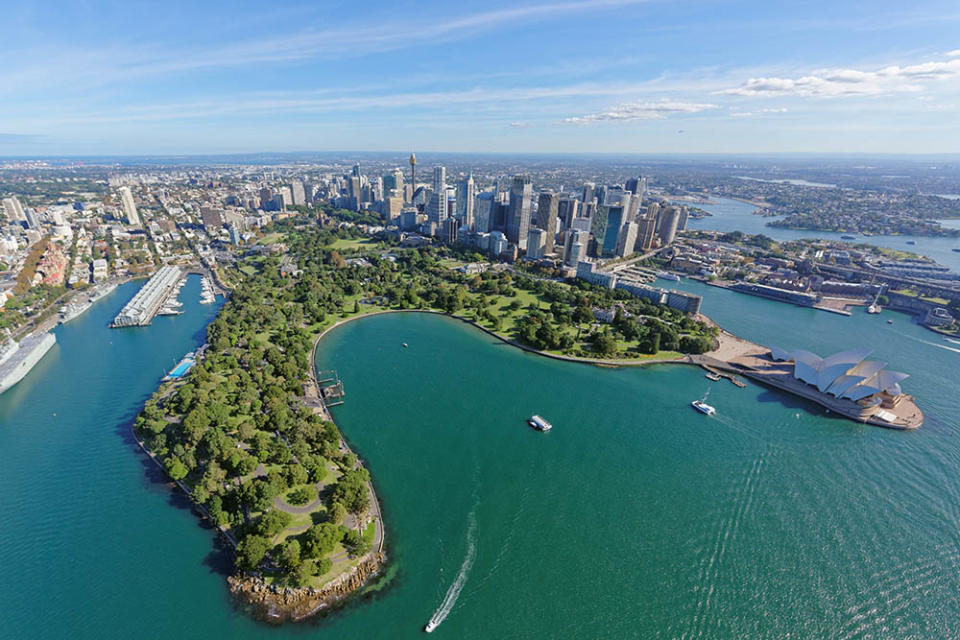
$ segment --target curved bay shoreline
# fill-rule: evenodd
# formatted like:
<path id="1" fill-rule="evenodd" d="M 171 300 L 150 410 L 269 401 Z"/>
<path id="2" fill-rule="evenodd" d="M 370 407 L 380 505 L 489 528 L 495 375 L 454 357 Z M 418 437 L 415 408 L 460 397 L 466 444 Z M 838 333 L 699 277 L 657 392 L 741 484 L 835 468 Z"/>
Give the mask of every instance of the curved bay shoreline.
<path id="1" fill-rule="evenodd" d="M 256 618 L 274 624 L 303 621 L 317 615 L 323 615 L 345 604 L 382 574 L 387 562 L 385 528 L 379 503 L 372 478 L 368 484 L 370 495 L 370 515 L 377 527 L 373 547 L 352 569 L 319 588 L 310 587 L 294 588 L 267 584 L 262 577 L 239 574 L 227 578 L 231 594 L 241 603 L 251 608 Z M 431 309 L 381 309 L 343 318 L 321 331 L 313 341 L 309 356 L 310 379 L 305 383 L 307 403 L 324 419 L 336 423 L 323 398 L 317 377 L 316 352 L 321 340 L 336 328 L 361 319 L 393 313 L 424 313 L 442 316 L 463 322 L 498 340 L 528 353 L 561 361 L 613 368 L 659 364 L 682 364 L 698 366 L 710 370 L 745 352 L 763 351 L 763 347 L 720 328 L 716 348 L 699 357 L 691 355 L 624 360 L 609 360 L 571 356 L 541 351 L 499 334 L 466 317 Z M 163 470 L 163 465 L 137 436 L 131 424 L 131 431 L 140 448 Z M 218 532 L 231 545 L 236 546 L 236 541 L 227 529 L 217 526 Z M 341 438 L 340 446 L 346 452 L 353 453 L 342 430 L 337 424 Z M 209 515 L 203 507 L 191 501 L 203 518 L 209 519 Z M 189 498 L 189 490 L 180 482 L 175 483 Z M 708 317 L 701 317 L 716 326 Z"/>

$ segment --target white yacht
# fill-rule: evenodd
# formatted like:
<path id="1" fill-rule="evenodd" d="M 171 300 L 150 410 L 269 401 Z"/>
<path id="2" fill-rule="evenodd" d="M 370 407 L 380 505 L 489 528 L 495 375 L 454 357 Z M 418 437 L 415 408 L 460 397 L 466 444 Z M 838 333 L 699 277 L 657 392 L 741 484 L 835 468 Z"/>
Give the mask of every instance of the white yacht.
<path id="1" fill-rule="evenodd" d="M 432 620 L 425 625 L 424 630 L 426 633 L 430 633 L 434 630 L 435 630 L 438 625 Z"/>
<path id="2" fill-rule="evenodd" d="M 716 413 L 716 409 L 712 406 L 706 403 L 702 400 L 694 400 L 691 404 L 696 410 L 706 415 L 711 416 Z"/>
<path id="3" fill-rule="evenodd" d="M 540 431 L 544 432 L 548 431 L 552 429 L 552 425 L 548 422 L 538 415 L 534 415 L 526 421 L 532 427 Z"/>

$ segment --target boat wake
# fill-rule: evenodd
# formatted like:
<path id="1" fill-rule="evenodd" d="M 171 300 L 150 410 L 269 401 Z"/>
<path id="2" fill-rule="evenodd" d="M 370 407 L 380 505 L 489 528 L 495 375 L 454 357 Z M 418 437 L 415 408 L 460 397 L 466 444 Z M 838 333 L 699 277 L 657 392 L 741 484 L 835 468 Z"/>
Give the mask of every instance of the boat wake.
<path id="1" fill-rule="evenodd" d="M 942 344 L 929 341 L 918 338 L 911 336 L 906 336 L 912 340 L 938 348 L 957 353 L 960 353 L 960 349 Z M 953 342 L 953 341 L 948 339 L 948 341 Z"/>
<path id="2" fill-rule="evenodd" d="M 477 526 L 476 507 L 470 513 L 468 517 L 467 544 L 467 551 L 458 573 L 454 581 L 448 589 L 440 605 L 431 617 L 425 627 L 426 632 L 430 632 L 437 628 L 449 615 L 456 603 L 462 590 L 465 585 L 476 558 L 477 552 L 476 534 Z"/>

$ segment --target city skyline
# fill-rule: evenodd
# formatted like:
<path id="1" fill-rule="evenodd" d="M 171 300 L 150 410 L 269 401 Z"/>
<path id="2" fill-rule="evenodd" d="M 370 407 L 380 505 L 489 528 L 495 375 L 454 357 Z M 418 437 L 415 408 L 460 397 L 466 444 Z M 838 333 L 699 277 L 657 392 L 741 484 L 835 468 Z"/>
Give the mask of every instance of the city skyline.
<path id="1" fill-rule="evenodd" d="M 746 1 L 729 3 L 622 0 L 573 0 L 565 2 L 527 2 L 518 6 L 459 3 L 455 8 L 433 3 L 368 3 L 361 14 L 346 5 L 309 6 L 304 4 L 205 6 L 143 4 L 122 12 L 96 1 L 77 8 L 58 3 L 11 9 L 1 56 L 15 62 L 1 71 L 0 156 L 202 154 L 296 151 L 425 149 L 440 152 L 522 153 L 948 153 L 960 151 L 960 40 L 955 37 L 960 11 L 947 2 L 922 2 L 907 10 L 892 2 L 872 3 L 869 16 L 850 6 L 817 2 L 798 9 Z"/>

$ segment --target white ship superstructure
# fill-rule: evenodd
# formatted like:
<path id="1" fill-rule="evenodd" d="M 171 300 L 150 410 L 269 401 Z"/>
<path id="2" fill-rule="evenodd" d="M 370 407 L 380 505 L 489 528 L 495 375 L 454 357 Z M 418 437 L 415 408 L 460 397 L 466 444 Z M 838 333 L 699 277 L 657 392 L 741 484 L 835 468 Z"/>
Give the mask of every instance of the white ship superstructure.
<path id="1" fill-rule="evenodd" d="M 0 347 L 0 395 L 24 378 L 57 341 L 53 333 L 44 333 L 39 335 L 32 335 L 25 338 L 19 343 L 9 340 Z"/>
<path id="2" fill-rule="evenodd" d="M 181 277 L 181 271 L 179 267 L 173 266 L 163 266 L 150 279 L 123 308 L 113 321 L 111 327 L 145 326 L 150 324 L 170 295 L 175 292 Z"/>

